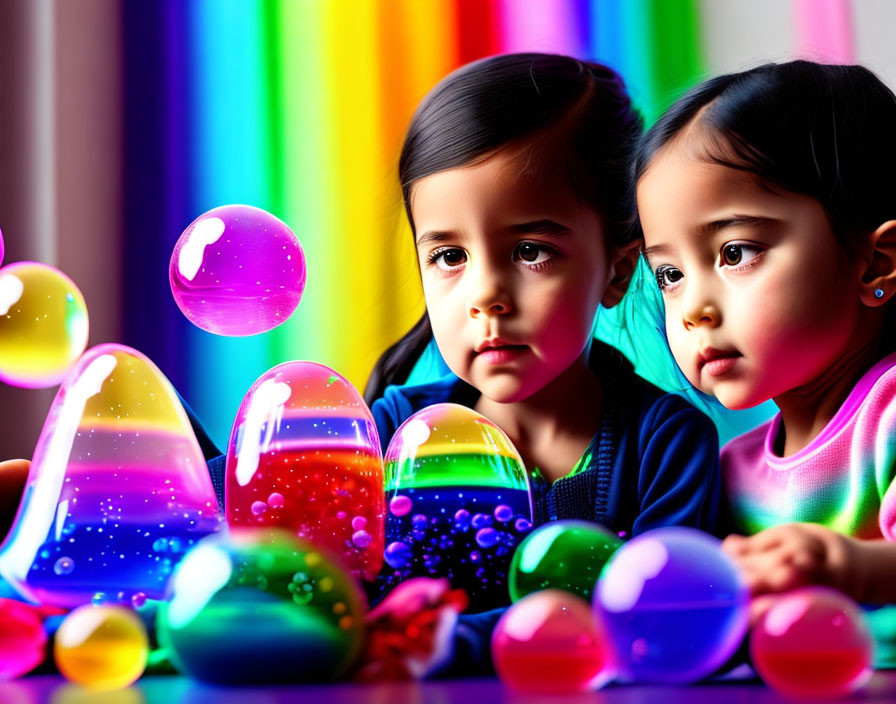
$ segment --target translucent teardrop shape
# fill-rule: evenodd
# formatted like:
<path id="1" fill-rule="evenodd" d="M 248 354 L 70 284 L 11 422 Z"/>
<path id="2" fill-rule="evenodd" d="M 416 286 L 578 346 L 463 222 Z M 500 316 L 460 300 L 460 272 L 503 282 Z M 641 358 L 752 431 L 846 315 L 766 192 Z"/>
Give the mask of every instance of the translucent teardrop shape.
<path id="1" fill-rule="evenodd" d="M 382 565 L 384 521 L 383 465 L 378 436 L 371 413 L 353 385 L 327 366 L 311 362 L 293 361 L 278 365 L 261 376 L 248 392 L 238 412 L 230 438 L 226 462 L 225 513 L 229 526 L 277 526 L 325 547 L 341 557 L 352 574 L 372 581 Z"/>
<path id="2" fill-rule="evenodd" d="M 103 344 L 86 351 L 62 385 L 52 405 L 36 447 L 23 498 L 13 528 L 0 550 L 0 574 L 24 596 L 42 603 L 71 607 L 90 602 L 99 591 L 112 600 L 128 601 L 137 594 L 162 599 L 167 579 L 176 563 L 194 542 L 219 529 L 220 512 L 203 455 L 177 394 L 159 369 L 140 352 L 119 344 Z"/>
<path id="3" fill-rule="evenodd" d="M 447 577 L 455 587 L 465 589 L 475 610 L 485 610 L 509 603 L 507 581 L 510 559 L 517 545 L 532 527 L 532 505 L 529 481 L 522 459 L 505 433 L 498 426 L 468 407 L 448 403 L 429 406 L 407 419 L 396 432 L 386 452 L 385 463 L 387 504 L 385 562 L 393 569 L 382 572 L 384 589 L 413 576 Z"/>

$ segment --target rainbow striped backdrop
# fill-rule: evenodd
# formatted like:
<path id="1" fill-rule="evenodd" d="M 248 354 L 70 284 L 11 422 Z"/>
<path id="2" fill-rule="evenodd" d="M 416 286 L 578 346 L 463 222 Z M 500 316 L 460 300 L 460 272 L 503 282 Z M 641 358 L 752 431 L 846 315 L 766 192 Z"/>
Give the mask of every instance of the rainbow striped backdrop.
<path id="1" fill-rule="evenodd" d="M 56 162 L 58 200 L 80 185 L 81 228 L 61 207 L 55 237 L 56 263 L 81 284 L 91 310 L 92 344 L 113 339 L 139 348 L 159 365 L 201 417 L 218 443 L 225 443 L 242 396 L 256 378 L 273 365 L 289 359 L 309 359 L 329 364 L 361 389 L 377 356 L 415 321 L 423 310 L 410 236 L 402 209 L 394 170 L 403 131 L 417 102 L 447 71 L 489 54 L 530 50 L 566 53 L 607 63 L 621 72 L 649 122 L 690 84 L 722 68 L 707 57 L 707 18 L 739 3 L 688 0 L 160 0 L 152 2 L 97 1 L 55 6 L 57 138 L 83 142 L 81 163 Z M 271 211 L 293 227 L 307 254 L 308 276 L 304 299 L 293 317 L 276 331 L 250 338 L 224 339 L 194 329 L 178 311 L 168 289 L 167 266 L 177 236 L 198 214 L 221 204 L 249 203 Z M 763 5 L 773 18 L 786 17 L 789 38 L 781 53 L 844 61 L 853 60 L 853 5 L 847 0 L 794 0 L 772 4 L 760 0 L 738 6 Z M 90 216 L 91 188 L 102 169 L 115 193 Z M 111 230 L 106 276 L 99 277 L 95 241 L 100 229 Z M 64 131 L 87 105 L 94 111 L 92 132 Z M 88 46 L 101 54 L 88 65 L 77 62 Z M 96 23 L 105 23 L 101 40 Z"/>

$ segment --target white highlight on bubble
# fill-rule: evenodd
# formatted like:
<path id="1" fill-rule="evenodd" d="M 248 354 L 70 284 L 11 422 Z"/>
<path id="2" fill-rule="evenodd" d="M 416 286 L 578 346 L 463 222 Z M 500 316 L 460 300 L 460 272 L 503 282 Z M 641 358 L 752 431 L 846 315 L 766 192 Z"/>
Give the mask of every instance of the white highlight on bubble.
<path id="1" fill-rule="evenodd" d="M 271 378 L 264 381 L 253 393 L 243 426 L 239 446 L 236 450 L 237 462 L 235 474 L 239 486 L 246 486 L 251 480 L 258 468 L 261 454 L 269 449 L 274 431 L 280 424 L 284 406 L 291 396 L 291 387 L 286 383 Z"/>
<path id="2" fill-rule="evenodd" d="M 9 581 L 24 581 L 39 548 L 48 535 L 54 521 L 69 459 L 77 432 L 87 401 L 101 392 L 103 384 L 118 364 L 113 354 L 103 354 L 92 361 L 66 391 L 62 404 L 59 408 L 55 426 L 47 442 L 42 465 L 40 481 L 32 482 L 33 491 L 23 513 L 18 520 L 18 528 L 15 538 L 0 555 L 0 574 Z M 45 439 L 42 434 L 38 446 Z"/>
<path id="3" fill-rule="evenodd" d="M 413 447 L 418 447 L 422 445 L 429 439 L 431 432 L 430 427 L 423 421 L 419 419 L 412 419 L 405 426 L 402 432 L 402 439 L 405 445 Z"/>
<path id="4" fill-rule="evenodd" d="M 647 581 L 656 577 L 667 564 L 669 557 L 668 550 L 661 541 L 650 538 L 642 538 L 625 546 L 617 552 L 604 574 L 598 582 L 598 593 L 601 604 L 609 612 L 618 613 L 628 611 L 637 604 Z"/>
<path id="5" fill-rule="evenodd" d="M 229 582 L 233 573 L 233 563 L 227 552 L 219 545 L 209 541 L 200 544 L 193 548 L 189 556 L 180 563 L 171 580 L 171 588 L 173 596 L 169 604 L 167 617 L 169 625 L 175 629 L 182 628 L 192 621 L 221 589 Z"/>
<path id="6" fill-rule="evenodd" d="M 6 273 L 0 276 L 0 315 L 7 315 L 12 305 L 19 301 L 24 291 L 24 284 L 21 279 L 13 274 Z"/>
<path id="7" fill-rule="evenodd" d="M 553 612 L 555 607 L 552 598 L 544 596 L 542 591 L 536 599 L 523 600 L 512 605 L 505 615 L 503 622 L 503 629 L 506 634 L 519 641 L 530 641 L 549 618 Z"/>
<path id="8" fill-rule="evenodd" d="M 772 636 L 777 637 L 783 636 L 789 629 L 807 613 L 810 607 L 810 601 L 808 597 L 801 595 L 783 599 L 772 607 L 767 613 L 764 620 L 764 626 L 767 633 Z"/>
<path id="9" fill-rule="evenodd" d="M 97 631 L 107 618 L 109 612 L 105 608 L 83 607 L 66 618 L 63 627 L 59 628 L 56 634 L 56 642 L 61 646 L 67 648 L 75 648 L 81 645 L 89 639 L 91 635 Z"/>
<path id="10" fill-rule="evenodd" d="M 178 260 L 178 271 L 185 279 L 192 281 L 198 272 L 202 264 L 205 248 L 220 239 L 226 228 L 224 221 L 217 217 L 208 217 L 197 222 L 187 236 L 184 244 L 179 253 Z"/>

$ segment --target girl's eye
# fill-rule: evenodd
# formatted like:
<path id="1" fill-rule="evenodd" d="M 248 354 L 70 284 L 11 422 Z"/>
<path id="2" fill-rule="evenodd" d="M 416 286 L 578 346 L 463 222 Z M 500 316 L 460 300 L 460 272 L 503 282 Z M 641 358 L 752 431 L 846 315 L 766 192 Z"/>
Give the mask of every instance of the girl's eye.
<path id="1" fill-rule="evenodd" d="M 724 244 L 720 252 L 720 265 L 725 266 L 735 267 L 747 264 L 762 253 L 761 247 L 747 243 L 731 242 Z"/>
<path id="2" fill-rule="evenodd" d="M 683 273 L 678 269 L 669 265 L 664 265 L 659 267 L 655 270 L 655 274 L 658 286 L 663 291 L 671 287 L 683 278 Z"/>
<path id="3" fill-rule="evenodd" d="M 543 263 L 551 259 L 551 253 L 546 247 L 530 242 L 522 242 L 517 246 L 513 257 L 529 265 Z"/>
<path id="4" fill-rule="evenodd" d="M 429 264 L 436 264 L 438 268 L 444 271 L 448 271 L 459 266 L 464 263 L 466 259 L 466 255 L 463 250 L 455 248 L 447 248 L 434 251 L 427 258 Z"/>

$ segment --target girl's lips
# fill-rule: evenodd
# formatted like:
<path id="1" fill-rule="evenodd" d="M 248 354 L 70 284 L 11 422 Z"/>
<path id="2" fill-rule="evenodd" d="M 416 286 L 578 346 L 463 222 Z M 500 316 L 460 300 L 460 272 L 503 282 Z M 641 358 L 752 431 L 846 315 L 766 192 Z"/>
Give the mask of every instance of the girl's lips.
<path id="1" fill-rule="evenodd" d="M 723 375 L 732 370 L 735 365 L 740 358 L 740 355 L 734 355 L 722 357 L 717 357 L 704 363 L 703 370 L 709 375 L 714 377 Z"/>
<path id="2" fill-rule="evenodd" d="M 528 346 L 524 345 L 503 345 L 498 347 L 487 348 L 478 354 L 478 357 L 491 364 L 502 364 L 510 362 L 516 359 L 528 350 Z"/>

